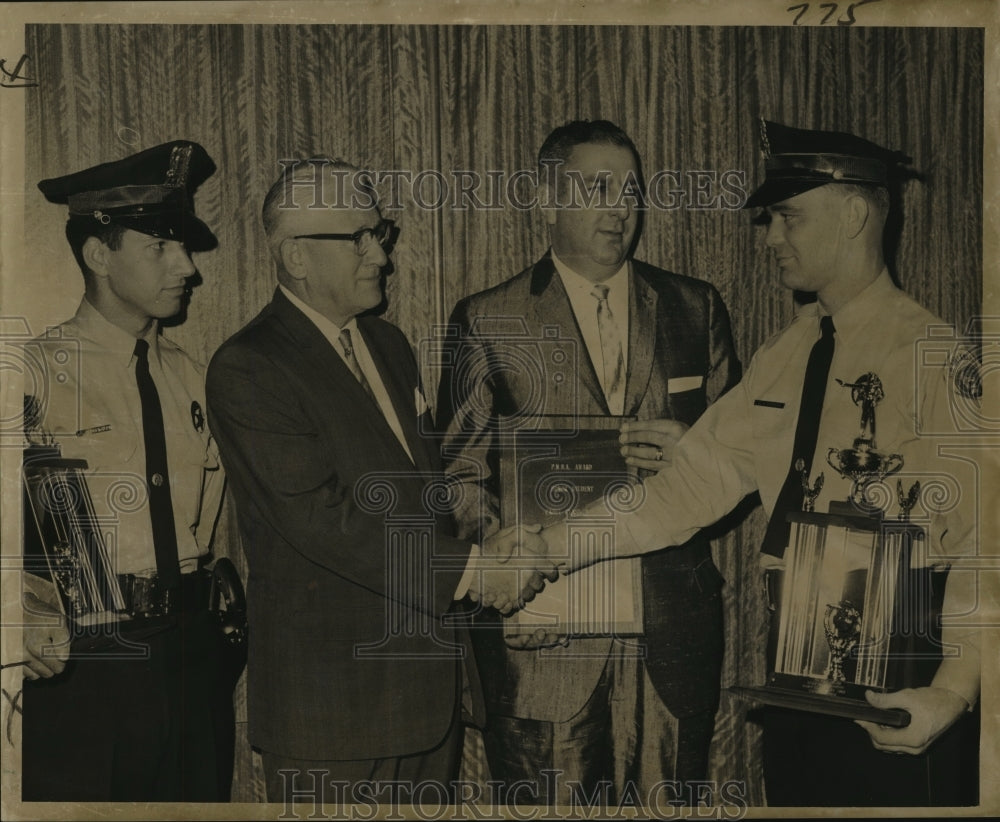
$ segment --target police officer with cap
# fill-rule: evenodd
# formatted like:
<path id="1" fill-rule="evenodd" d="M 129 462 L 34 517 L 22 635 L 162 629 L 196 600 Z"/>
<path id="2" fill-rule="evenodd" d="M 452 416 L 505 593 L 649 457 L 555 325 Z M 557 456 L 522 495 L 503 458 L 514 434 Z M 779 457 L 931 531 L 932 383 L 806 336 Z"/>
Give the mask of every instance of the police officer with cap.
<path id="1" fill-rule="evenodd" d="M 965 460 L 947 458 L 936 434 L 953 430 L 952 407 L 956 385 L 946 369 L 920 368 L 918 342 L 943 323 L 893 284 L 882 245 L 893 192 L 907 175 L 908 158 L 849 133 L 803 130 L 761 120 L 761 144 L 767 177 L 746 204 L 763 209 L 767 247 L 774 252 L 784 287 L 817 295 L 815 302 L 802 307 L 789 325 L 759 347 L 741 382 L 710 407 L 677 444 L 671 466 L 644 480 L 645 502 L 633 513 L 617 512 L 611 556 L 629 556 L 680 544 L 733 509 L 746 495 L 757 491 L 770 521 L 760 556 L 765 570 L 781 567 L 789 534 L 785 514 L 803 509 L 802 470 L 809 478 L 815 512 L 825 513 L 852 493 L 852 482 L 825 464 L 828 449 L 848 447 L 858 435 L 859 410 L 852 395 L 860 375 L 877 375 L 883 394 L 878 408 L 878 448 L 903 457 L 907 486 L 915 480 L 961 489 L 945 502 L 925 494 L 915 512 L 928 537 L 911 573 L 925 575 L 934 594 L 920 603 L 916 634 L 925 641 L 921 657 L 912 661 L 911 687 L 888 693 L 866 692 L 865 697 L 875 707 L 904 709 L 912 718 L 904 729 L 778 708 L 764 710 L 765 792 L 770 806 L 910 806 L 974 804 L 978 773 L 979 634 L 959 617 L 979 607 L 976 574 L 945 571 L 950 562 L 977 554 L 975 474 Z M 558 547 L 560 530 L 544 530 L 546 541 Z M 895 518 L 904 501 L 891 500 L 886 516 Z"/>
<path id="2" fill-rule="evenodd" d="M 216 169 L 202 145 L 176 140 L 118 160 L 38 183 L 48 201 L 69 206 L 66 236 L 84 278 L 84 296 L 75 316 L 30 344 L 43 371 L 25 423 L 27 440 L 58 446 L 64 459 L 86 460 L 85 478 L 124 604 L 114 641 L 82 647 L 74 621 L 57 615 L 57 590 L 51 581 L 28 574 L 25 595 L 22 797 L 25 801 L 214 801 L 227 799 L 232 770 L 233 716 L 231 689 L 223 686 L 221 634 L 209 611 L 209 579 L 204 568 L 225 482 L 213 439 L 205 424 L 203 368 L 160 333 L 160 322 L 180 313 L 196 270 L 189 253 L 214 249 L 217 238 L 194 213 L 193 193 Z"/>

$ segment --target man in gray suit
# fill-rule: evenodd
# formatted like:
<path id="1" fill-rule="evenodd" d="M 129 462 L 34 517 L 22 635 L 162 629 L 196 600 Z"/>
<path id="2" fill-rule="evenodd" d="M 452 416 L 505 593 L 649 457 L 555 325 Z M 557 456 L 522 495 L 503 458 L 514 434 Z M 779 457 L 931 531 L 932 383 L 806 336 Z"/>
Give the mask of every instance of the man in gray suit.
<path id="1" fill-rule="evenodd" d="M 713 286 L 630 259 L 638 229 L 642 179 L 636 147 L 622 130 L 608 121 L 575 121 L 554 130 L 540 147 L 539 168 L 551 202 L 545 210 L 552 246 L 540 260 L 509 280 L 457 303 L 450 321 L 459 333 L 444 370 L 438 404 L 439 420 L 447 426 L 445 446 L 451 474 L 463 483 L 466 501 L 458 515 L 463 536 L 490 534 L 498 528 L 500 418 L 551 415 L 635 417 L 621 427 L 622 452 L 630 465 L 654 472 L 669 463 L 672 445 L 706 408 L 740 378 L 726 309 Z M 607 779 L 621 796 L 629 781 L 643 792 L 664 779 L 703 780 L 718 700 L 722 648 L 721 577 L 712 561 L 707 540 L 698 535 L 680 549 L 642 558 L 643 637 L 631 645 L 611 636 L 579 638 L 543 651 L 505 645 L 502 628 L 484 616 L 473 636 L 487 700 L 488 720 L 484 736 L 492 777 L 511 784 L 519 780 L 534 782 L 541 800 L 566 802 L 570 796 L 540 773 L 554 768 L 564 784 L 577 781 L 589 797 Z M 511 366 L 526 339 L 565 350 L 536 364 L 544 373 Z M 577 367 L 569 379 L 558 379 L 553 362 L 574 362 Z"/>

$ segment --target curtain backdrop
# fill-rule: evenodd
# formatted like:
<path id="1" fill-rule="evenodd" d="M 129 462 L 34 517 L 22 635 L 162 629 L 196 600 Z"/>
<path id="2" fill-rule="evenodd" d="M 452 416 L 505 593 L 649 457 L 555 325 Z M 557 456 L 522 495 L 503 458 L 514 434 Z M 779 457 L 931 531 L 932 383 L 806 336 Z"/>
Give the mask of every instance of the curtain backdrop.
<path id="1" fill-rule="evenodd" d="M 649 210 L 636 257 L 714 283 L 729 307 L 742 361 L 792 317 L 793 302 L 777 283 L 777 270 L 748 214 L 718 202 L 725 171 L 741 172 L 745 192 L 760 179 L 757 115 L 799 127 L 847 130 L 911 154 L 926 180 L 907 187 L 897 270 L 903 287 L 946 320 L 963 328 L 981 305 L 982 239 L 983 34 L 981 29 L 449 26 L 36 25 L 27 27 L 26 48 L 39 86 L 26 90 L 26 235 L 33 300 L 25 309 L 37 332 L 73 313 L 83 285 L 61 233 L 66 210 L 47 203 L 35 187 L 38 180 L 114 159 L 161 142 L 186 137 L 204 145 L 220 169 L 196 195 L 197 211 L 219 236 L 219 249 L 196 257 L 201 276 L 185 320 L 166 333 L 205 363 L 216 347 L 264 307 L 274 288 L 273 270 L 258 217 L 263 196 L 279 171 L 278 159 L 323 155 L 344 157 L 366 168 L 425 173 L 419 197 L 437 200 L 441 178 L 454 187 L 454 170 L 477 172 L 484 180 L 478 199 L 490 204 L 488 181 L 533 167 L 535 153 L 548 131 L 571 118 L 607 118 L 621 125 L 635 140 L 647 178 L 664 170 L 661 201 L 673 187 L 678 207 Z M 541 214 L 504 204 L 494 209 L 419 208 L 404 183 L 398 208 L 386 212 L 400 227 L 385 316 L 402 328 L 419 351 L 459 298 L 510 277 L 544 253 L 547 243 Z M 763 610 L 756 554 L 763 519 L 758 509 L 714 546 L 727 581 L 727 654 L 723 685 L 761 683 Z M 724 695 L 712 757 L 712 779 L 746 781 L 750 804 L 762 803 L 758 732 L 743 720 L 744 704 Z M 263 796 L 245 736 L 243 689 L 239 689 L 240 730 L 234 800 L 252 801 Z M 232 556 L 246 573 L 232 512 L 228 507 L 220 523 L 215 552 Z M 421 358 L 428 398 L 435 395 L 437 370 L 432 358 Z M 482 775 L 473 757 L 467 772 Z"/>

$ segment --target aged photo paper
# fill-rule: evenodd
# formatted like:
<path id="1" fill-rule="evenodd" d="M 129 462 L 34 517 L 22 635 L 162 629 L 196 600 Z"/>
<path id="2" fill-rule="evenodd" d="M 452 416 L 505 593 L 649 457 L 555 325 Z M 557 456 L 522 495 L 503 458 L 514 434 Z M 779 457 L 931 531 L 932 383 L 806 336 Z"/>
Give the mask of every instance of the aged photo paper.
<path id="1" fill-rule="evenodd" d="M 1000 529 L 997 455 L 1000 451 L 1000 147 L 1000 6 L 992 0 L 868 0 L 820 3 L 788 0 L 586 0 L 385 0 L 246 1 L 242 2 L 130 2 L 0 3 L 0 532 L 2 701 L 0 705 L 0 815 L 5 819 L 432 819 L 980 817 L 1000 816 Z M 744 372 L 758 346 L 788 324 L 797 308 L 751 214 L 739 207 L 763 179 L 759 119 L 805 128 L 848 131 L 910 155 L 921 177 L 907 185 L 895 267 L 901 288 L 955 329 L 924 340 L 928 369 L 939 350 L 961 341 L 978 351 L 982 397 L 961 411 L 951 455 L 970 471 L 979 523 L 978 554 L 959 558 L 950 573 L 975 577 L 980 608 L 952 618 L 983 631 L 978 806 L 958 808 L 768 808 L 763 787 L 760 732 L 734 688 L 763 684 L 767 616 L 757 557 L 766 521 L 754 497 L 712 532 L 712 556 L 724 579 L 725 657 L 707 780 L 693 803 L 645 796 L 590 809 L 495 803 L 480 730 L 466 732 L 458 793 L 466 803 L 450 807 L 431 789 L 417 807 L 374 798 L 357 805 L 330 793 L 324 806 L 267 804 L 260 760 L 247 737 L 247 679 L 254 676 L 253 660 L 235 688 L 236 734 L 231 803 L 63 803 L 21 802 L 22 402 L 37 375 L 18 347 L 73 315 L 83 294 L 82 278 L 63 234 L 67 208 L 46 201 L 37 183 L 173 140 L 193 140 L 206 148 L 219 170 L 195 194 L 195 210 L 219 238 L 218 248 L 192 257 L 198 270 L 183 314 L 164 326 L 164 335 L 202 364 L 271 300 L 276 278 L 260 217 L 263 198 L 289 158 L 333 156 L 383 174 L 376 187 L 384 215 L 398 226 L 383 316 L 403 330 L 414 350 L 427 404 L 434 411 L 447 321 L 457 301 L 507 280 L 546 253 L 547 227 L 526 183 L 546 133 L 575 118 L 612 120 L 632 137 L 659 198 L 645 217 L 635 258 L 713 284 L 728 308 Z M 231 559 L 245 583 L 248 575 L 233 500 L 224 500 L 212 552 Z M 525 350 L 543 352 L 550 341 L 533 339 Z"/>

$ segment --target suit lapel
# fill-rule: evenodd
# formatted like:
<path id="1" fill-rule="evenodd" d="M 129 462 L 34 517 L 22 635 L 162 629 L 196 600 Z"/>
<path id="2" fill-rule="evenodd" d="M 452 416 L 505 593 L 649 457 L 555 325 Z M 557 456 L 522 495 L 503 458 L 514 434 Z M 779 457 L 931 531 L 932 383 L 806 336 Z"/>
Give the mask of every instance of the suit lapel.
<path id="1" fill-rule="evenodd" d="M 546 254 L 536 265 L 532 273 L 530 292 L 535 299 L 529 302 L 536 315 L 531 319 L 536 326 L 557 325 L 561 328 L 563 338 L 574 343 L 577 354 L 577 373 L 578 385 L 589 394 L 605 415 L 609 413 L 606 399 L 571 305 L 561 279 L 558 275 L 550 254 Z"/>
<path id="2" fill-rule="evenodd" d="M 630 282 L 628 366 L 624 410 L 626 415 L 635 414 L 644 397 L 651 373 L 658 339 L 657 326 L 658 294 L 645 277 L 640 275 L 636 264 L 633 260 L 630 264 Z"/>
<path id="3" fill-rule="evenodd" d="M 409 459 L 378 406 L 357 380 L 339 354 L 314 323 L 289 301 L 278 289 L 272 302 L 274 312 L 294 339 L 301 358 L 307 362 L 310 371 L 318 375 L 328 375 L 339 391 L 347 395 L 351 407 L 358 410 L 358 417 L 363 419 L 383 437 L 398 449 L 402 460 L 409 464 Z M 394 388 L 392 380 L 385 377 L 392 374 L 394 370 L 387 367 L 385 356 L 380 354 L 375 361 L 405 433 L 407 422 L 413 414 L 401 414 L 398 396 L 399 387 Z M 375 359 L 377 344 L 373 342 L 374 336 L 363 332 L 365 341 Z M 413 438 L 407 433 L 407 440 L 415 459 L 417 452 L 413 450 Z"/>
<path id="4" fill-rule="evenodd" d="M 365 407 L 361 400 L 373 407 L 372 401 L 328 340 L 310 319 L 291 303 L 280 290 L 276 291 L 272 306 L 275 314 L 295 341 L 300 357 L 310 363 L 310 370 L 319 375 L 329 375 L 341 391 L 350 395 L 360 409 Z"/>
<path id="5" fill-rule="evenodd" d="M 403 377 L 403 370 L 392 365 L 392 355 L 383 345 L 383 338 L 378 334 L 362 319 L 358 321 L 358 328 L 362 335 L 388 394 L 416 467 L 427 473 L 433 472 L 434 464 L 424 438 L 420 436 L 414 389 Z M 390 434 L 396 439 L 390 428 Z"/>

